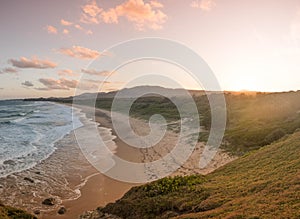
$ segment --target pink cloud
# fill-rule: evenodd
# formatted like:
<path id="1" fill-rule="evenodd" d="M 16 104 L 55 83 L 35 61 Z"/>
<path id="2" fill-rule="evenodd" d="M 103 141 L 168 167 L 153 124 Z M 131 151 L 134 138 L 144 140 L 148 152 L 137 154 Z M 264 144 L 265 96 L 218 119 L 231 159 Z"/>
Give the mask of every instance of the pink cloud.
<path id="1" fill-rule="evenodd" d="M 163 8 L 164 7 L 163 4 L 157 1 L 150 1 L 151 6 L 155 8 Z"/>
<path id="2" fill-rule="evenodd" d="M 98 84 L 96 85 L 105 84 L 111 84 L 112 82 L 100 80 L 88 79 L 84 79 L 84 82 L 88 82 Z"/>
<path id="3" fill-rule="evenodd" d="M 93 59 L 99 57 L 101 55 L 100 52 L 83 47 L 79 46 L 74 46 L 70 48 L 63 48 L 59 49 L 59 52 L 66 55 L 76 58 L 83 59 Z"/>
<path id="4" fill-rule="evenodd" d="M 57 34 L 57 28 L 53 27 L 55 26 L 48 25 L 46 28 L 47 32 L 50 34 Z"/>
<path id="5" fill-rule="evenodd" d="M 167 17 L 168 16 L 161 11 L 162 10 L 156 9 L 164 6 L 160 3 L 156 2 L 152 2 L 152 4 L 146 3 L 142 0 L 128 0 L 128 1 L 122 4 L 117 6 L 114 8 L 115 12 L 118 16 L 119 17 L 125 17 L 128 21 L 133 22 L 137 30 L 143 30 L 146 28 L 157 30 L 158 29 L 162 29 L 163 25 L 166 21 Z"/>
<path id="6" fill-rule="evenodd" d="M 61 25 L 65 26 L 69 26 L 73 25 L 73 23 L 69 21 L 63 19 L 62 18 L 60 22 L 61 24 Z"/>
<path id="7" fill-rule="evenodd" d="M 63 34 L 67 35 L 68 33 L 69 35 L 69 30 L 65 29 L 63 30 Z"/>
<path id="8" fill-rule="evenodd" d="M 81 19 L 82 22 L 91 23 L 99 23 L 101 20 L 105 23 L 113 23 L 117 24 L 122 16 L 128 20 L 128 21 L 133 23 L 138 30 L 143 30 L 147 28 L 157 30 L 163 28 L 163 24 L 167 21 L 167 15 L 160 10 L 160 9 L 164 7 L 163 4 L 157 1 L 152 1 L 149 3 L 144 2 L 144 0 L 127 0 L 127 1 L 112 8 L 105 10 L 99 7 L 95 1 L 93 1 L 83 7 L 83 11 Z"/>
<path id="9" fill-rule="evenodd" d="M 19 71 L 17 69 L 9 67 L 5 68 L 1 70 L 0 69 L 0 74 L 8 73 L 8 74 L 12 73 L 16 73 Z"/>
<path id="10" fill-rule="evenodd" d="M 84 32 L 86 33 L 84 34 L 91 35 L 94 33 L 90 30 L 87 30 L 83 28 L 83 27 L 78 24 L 75 24 L 74 26 L 75 28 Z"/>
<path id="11" fill-rule="evenodd" d="M 76 88 L 77 84 L 78 86 L 78 81 L 76 80 L 70 80 L 63 78 L 58 79 L 48 78 L 40 78 L 39 81 L 41 83 L 46 87 L 44 88 L 38 88 L 38 90 L 67 90 L 71 89 Z"/>
<path id="12" fill-rule="evenodd" d="M 87 4 L 82 7 L 82 12 L 83 12 L 81 16 L 80 21 L 84 23 L 94 23 L 98 24 L 99 22 L 99 21 L 98 17 L 103 10 L 103 9 L 98 6 L 96 0 L 92 0 L 93 1 L 89 1 L 91 2 Z"/>
<path id="13" fill-rule="evenodd" d="M 68 69 L 65 69 L 61 70 L 57 72 L 59 74 L 57 75 L 64 76 L 70 76 L 70 77 L 74 76 L 78 76 L 79 74 L 73 72 L 72 70 Z"/>
<path id="14" fill-rule="evenodd" d="M 77 30 L 81 30 L 82 31 L 86 34 L 88 35 L 92 35 L 94 33 L 90 30 L 87 30 L 82 27 L 81 25 L 73 23 L 70 22 L 70 25 L 67 26 L 71 26 L 77 29 Z M 64 34 L 66 35 L 70 33 L 70 30 L 66 29 L 64 29 L 63 31 L 63 35 Z"/>
<path id="15" fill-rule="evenodd" d="M 81 26 L 79 24 L 73 23 L 73 22 L 62 19 L 61 18 L 60 23 L 61 25 L 65 27 L 70 27 L 68 28 L 69 29 L 65 28 L 60 32 L 65 35 L 71 34 L 70 33 L 70 28 L 72 27 L 77 29 L 80 30 L 84 31 L 85 33 L 89 35 L 89 34 L 93 34 L 92 33 L 90 30 L 86 30 Z M 51 34 L 58 34 L 59 32 L 57 28 L 53 26 L 49 25 L 46 28 L 47 32 Z M 92 14 L 94 13 L 88 12 Z"/>
<path id="16" fill-rule="evenodd" d="M 86 74 L 98 76 L 108 76 L 114 73 L 115 72 L 105 71 L 99 71 L 92 69 L 83 69 L 80 71 Z"/>
<path id="17" fill-rule="evenodd" d="M 72 89 L 89 90 L 97 90 L 99 86 L 103 83 L 104 84 L 109 84 L 111 83 L 106 81 L 88 80 L 83 80 L 79 82 L 78 80 L 69 80 L 65 78 L 56 79 L 50 78 L 41 78 L 40 77 L 39 82 L 45 86 L 40 88 L 35 88 L 38 90 L 42 90 L 46 91 L 51 90 L 68 90 Z"/>
<path id="18" fill-rule="evenodd" d="M 74 27 L 79 30 L 83 30 L 83 29 L 79 24 L 75 24 Z"/>
<path id="19" fill-rule="evenodd" d="M 108 10 L 103 12 L 102 13 L 101 15 L 104 22 L 105 23 L 118 23 L 118 19 L 119 15 L 118 16 L 117 11 L 113 8 L 112 8 Z"/>
<path id="20" fill-rule="evenodd" d="M 196 8 L 198 8 L 204 11 L 211 11 L 215 6 L 216 8 L 216 4 L 215 0 L 195 0 L 191 3 L 191 7 Z"/>
<path id="21" fill-rule="evenodd" d="M 33 59 L 24 58 L 26 57 L 21 57 L 20 60 L 15 59 L 11 59 L 7 61 L 12 64 L 14 67 L 23 68 L 35 68 L 39 69 L 54 68 L 58 65 L 57 64 L 49 60 L 41 60 L 35 57 L 31 58 Z"/>

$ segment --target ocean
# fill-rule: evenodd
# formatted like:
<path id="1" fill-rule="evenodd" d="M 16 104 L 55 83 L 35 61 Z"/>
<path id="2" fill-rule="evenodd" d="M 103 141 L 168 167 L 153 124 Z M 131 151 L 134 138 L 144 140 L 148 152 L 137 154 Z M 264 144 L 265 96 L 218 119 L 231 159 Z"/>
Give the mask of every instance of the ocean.
<path id="1" fill-rule="evenodd" d="M 51 155 L 55 150 L 55 143 L 73 130 L 82 126 L 79 117 L 72 117 L 72 108 L 67 106 L 62 105 L 49 102 L 35 102 L 16 100 L 17 101 L 12 100 L 8 101 L 0 101 L 0 178 L 18 172 L 28 169 L 34 166 Z"/>

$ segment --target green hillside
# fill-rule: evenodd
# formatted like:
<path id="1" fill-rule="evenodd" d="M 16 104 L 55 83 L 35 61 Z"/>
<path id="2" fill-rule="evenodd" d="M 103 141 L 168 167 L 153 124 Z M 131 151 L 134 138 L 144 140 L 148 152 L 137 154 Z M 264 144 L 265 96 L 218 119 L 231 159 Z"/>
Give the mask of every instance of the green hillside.
<path id="1" fill-rule="evenodd" d="M 114 204 L 109 204 L 100 211 L 120 216 L 124 218 L 169 218 L 173 217 L 184 218 L 225 218 L 230 219 L 257 218 L 283 218 L 300 219 L 300 132 L 300 131 L 283 138 L 277 142 L 250 153 L 206 176 L 194 176 L 170 178 L 165 178 L 155 182 L 147 184 L 143 186 L 133 188 Z"/>
<path id="2" fill-rule="evenodd" d="M 254 92 L 249 95 L 244 93 L 226 92 L 225 96 L 227 108 L 227 125 L 222 148 L 235 155 L 241 156 L 247 152 L 251 151 L 272 143 L 287 134 L 292 134 L 298 128 L 300 128 L 300 91 L 296 92 L 270 93 L 264 93 Z M 170 99 L 160 96 L 147 96 L 136 99 L 130 110 L 131 116 L 147 120 L 154 114 L 160 114 L 164 116 L 167 121 L 178 121 L 180 117 L 177 109 Z M 211 119 L 209 102 L 207 96 L 202 91 L 198 94 L 194 91 L 192 93 L 200 115 L 200 125 L 209 130 Z M 99 95 L 96 102 L 90 99 L 84 99 L 75 103 L 94 106 L 98 108 L 109 110 L 111 109 L 113 98 L 105 98 Z M 202 132 L 199 137 L 199 141 L 206 141 L 208 136 L 208 132 Z M 72 103 L 72 99 L 55 99 L 55 101 Z M 187 100 L 178 98 L 182 106 L 187 107 Z M 173 125 L 170 129 L 175 130 L 179 129 Z M 221 94 L 211 93 L 207 95 L 213 95 L 217 96 Z M 123 101 L 126 105 L 128 99 L 124 98 Z M 120 101 L 119 108 L 122 109 L 122 101 Z"/>
<path id="3" fill-rule="evenodd" d="M 225 149 L 235 154 L 240 155 L 246 152 L 257 149 L 263 146 L 270 144 L 274 141 L 278 140 L 286 134 L 293 134 L 297 128 L 300 128 L 300 91 L 296 92 L 274 93 L 258 94 L 256 96 L 236 95 L 226 95 L 228 122 L 225 136 L 225 140 L 230 143 L 225 146 Z"/>

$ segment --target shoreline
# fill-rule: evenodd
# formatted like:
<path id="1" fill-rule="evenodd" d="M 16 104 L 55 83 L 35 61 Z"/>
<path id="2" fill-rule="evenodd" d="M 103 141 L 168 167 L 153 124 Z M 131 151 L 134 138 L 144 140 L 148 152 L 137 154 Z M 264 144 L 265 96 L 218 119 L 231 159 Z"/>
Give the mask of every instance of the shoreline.
<path id="1" fill-rule="evenodd" d="M 6 177 L 0 178 L 0 187 L 1 199 L 4 204 L 17 207 L 28 211 L 33 214 L 38 212 L 37 217 L 43 219 L 59 218 L 72 219 L 77 218 L 86 211 L 93 210 L 99 206 L 103 206 L 110 202 L 113 202 L 124 195 L 124 193 L 135 185 L 123 183 L 113 180 L 98 172 L 85 158 L 76 142 L 73 130 L 55 143 L 56 150 L 48 157 L 29 169 L 14 173 Z M 55 198 L 55 202 L 53 206 L 46 206 L 41 203 L 47 198 Z M 62 215 L 57 214 L 58 210 L 63 206 L 67 209 L 66 213 Z M 84 119 L 89 120 L 83 112 Z"/>
<path id="2" fill-rule="evenodd" d="M 80 187 L 81 196 L 79 198 L 72 200 L 67 200 L 63 202 L 64 208 L 65 206 L 67 210 L 66 214 L 58 215 L 56 211 L 49 212 L 42 217 L 39 218 L 43 219 L 55 219 L 59 218 L 66 219 L 70 219 L 79 218 L 79 216 L 85 212 L 92 211 L 99 207 L 115 201 L 120 198 L 131 188 L 140 184 L 134 184 L 123 182 L 118 181 L 110 178 L 101 173 L 97 170 L 89 163 L 91 169 L 92 169 L 96 172 L 91 175 L 86 177 L 83 186 Z M 115 132 L 112 128 L 110 118 L 107 114 L 101 111 L 96 109 L 94 120 L 93 117 L 90 113 L 91 108 L 83 106 L 78 106 L 74 107 L 72 104 L 65 104 L 71 107 L 73 107 L 80 110 L 85 116 L 85 119 L 96 123 L 99 128 L 103 127 L 111 130 L 112 135 L 116 136 Z M 117 147 L 115 153 L 117 156 L 129 158 L 127 155 L 130 147 L 125 143 L 121 141 L 117 136 L 113 140 Z M 124 150 L 119 149 L 124 147 L 128 148 Z"/>
<path id="3" fill-rule="evenodd" d="M 121 182 L 108 177 L 98 171 L 87 161 L 78 145 L 74 136 L 74 131 L 73 131 L 57 142 L 57 149 L 48 158 L 29 170 L 23 171 L 13 176 L 9 176 L 7 181 L 8 185 L 14 184 L 19 185 L 11 189 L 20 200 L 16 203 L 8 202 L 4 203 L 25 209 L 32 213 L 38 209 L 41 213 L 35 216 L 42 219 L 55 219 L 59 218 L 66 219 L 72 219 L 77 218 L 85 212 L 93 210 L 100 206 L 104 206 L 109 203 L 115 201 L 123 196 L 130 188 L 140 184 L 133 184 Z M 112 135 L 116 136 L 113 140 L 116 145 L 115 155 L 126 160 L 139 163 L 150 162 L 161 158 L 172 150 L 173 146 L 177 139 L 177 134 L 173 132 L 168 131 L 165 139 L 165 136 L 160 143 L 152 148 L 142 149 L 138 149 L 130 146 L 124 142 L 117 136 L 113 128 L 108 111 L 99 109 L 95 109 L 95 116 L 93 121 L 93 108 L 87 106 L 64 104 L 70 107 L 74 107 L 81 110 L 81 114 L 85 115 L 85 119 L 91 122 L 96 122 L 98 127 L 103 127 L 111 130 Z M 203 143 L 198 143 L 194 152 L 185 164 L 176 171 L 172 176 L 177 175 L 206 174 L 235 159 L 223 152 L 219 152 L 213 161 L 204 169 L 197 168 L 199 163 L 199 155 L 204 147 Z M 149 131 L 148 123 L 138 119 L 130 118 L 131 124 L 134 131 L 139 134 L 146 135 Z M 41 188 L 39 184 L 39 174 L 36 172 L 40 172 L 51 179 L 46 187 L 47 192 L 35 192 L 36 188 Z M 54 195 L 57 197 L 70 196 L 50 207 L 41 205 L 42 200 Z M 73 190 L 73 192 L 80 191 L 81 195 L 76 197 L 67 194 L 61 193 L 60 188 Z M 62 205 L 67 209 L 66 213 L 58 216 L 57 211 Z M 34 185 L 24 181 L 24 178 L 28 176 L 35 181 Z M 0 191 L 3 190 L 0 178 Z M 32 197 L 25 199 L 24 194 Z M 60 168 L 62 168 L 61 172 L 56 170 Z"/>
<path id="4" fill-rule="evenodd" d="M 95 114 L 94 120 L 102 127 L 110 129 L 112 133 L 116 137 L 113 141 L 116 143 L 117 147 L 115 154 L 119 157 L 129 161 L 139 163 L 152 162 L 162 158 L 166 155 L 170 153 L 176 143 L 178 139 L 178 134 L 172 131 L 166 131 L 164 138 L 157 144 L 152 147 L 148 148 L 136 148 L 129 145 L 123 141 L 117 136 L 112 124 L 109 111 L 97 108 L 93 108 L 89 106 L 77 105 L 73 105 L 69 104 L 69 105 L 80 109 L 86 114 L 87 118 L 93 119 L 93 111 Z M 200 174 L 205 175 L 210 173 L 222 166 L 238 158 L 233 156 L 220 149 L 218 151 L 214 157 L 208 165 L 204 168 L 200 170 L 199 165 L 200 157 L 206 145 L 202 142 L 198 142 L 195 147 L 193 152 L 184 164 L 170 176 L 184 176 L 194 174 Z M 147 122 L 140 119 L 130 117 L 130 124 L 133 131 L 140 136 L 144 136 L 148 134 L 150 130 L 149 126 Z"/>

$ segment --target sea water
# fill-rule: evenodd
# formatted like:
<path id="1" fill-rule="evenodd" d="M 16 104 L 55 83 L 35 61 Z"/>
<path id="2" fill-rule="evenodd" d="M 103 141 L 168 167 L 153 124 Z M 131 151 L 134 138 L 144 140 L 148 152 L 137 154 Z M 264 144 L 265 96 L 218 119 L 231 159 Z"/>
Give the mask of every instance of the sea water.
<path id="1" fill-rule="evenodd" d="M 34 166 L 51 155 L 55 150 L 55 143 L 73 130 L 82 126 L 82 124 L 77 116 L 72 116 L 72 108 L 67 106 L 48 102 L 40 102 L 16 100 L 12 100 L 8 101 L 0 101 L 0 177 L 4 177 L 13 173 L 28 169 Z"/>

